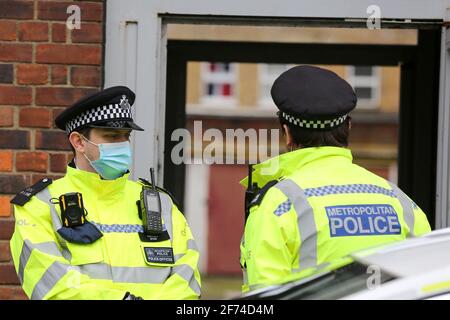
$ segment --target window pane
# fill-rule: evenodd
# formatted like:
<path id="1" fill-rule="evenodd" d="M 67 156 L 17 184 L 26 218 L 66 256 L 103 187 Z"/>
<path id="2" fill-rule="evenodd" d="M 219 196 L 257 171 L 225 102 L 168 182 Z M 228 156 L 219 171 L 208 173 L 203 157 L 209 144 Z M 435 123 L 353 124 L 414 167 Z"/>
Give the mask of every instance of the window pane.
<path id="1" fill-rule="evenodd" d="M 371 76 L 373 73 L 373 67 L 371 66 L 355 66 L 354 70 L 354 74 L 357 76 Z"/>
<path id="2" fill-rule="evenodd" d="M 358 99 L 371 99 L 372 97 L 372 88 L 368 87 L 355 87 L 355 92 L 357 96 Z"/>
<path id="3" fill-rule="evenodd" d="M 356 262 L 350 264 L 330 272 L 312 280 L 301 284 L 295 287 L 290 287 L 286 286 L 284 293 L 281 289 L 273 291 L 273 295 L 265 293 L 265 298 L 285 299 L 289 300 L 300 299 L 309 300 L 307 299 L 318 300 L 332 300 L 341 298 L 367 289 L 367 284 L 370 276 L 367 272 L 367 266 Z M 380 284 L 382 284 L 395 279 L 395 277 L 383 271 L 384 272 L 380 272 Z"/>
<path id="4" fill-rule="evenodd" d="M 231 85 L 229 84 L 223 84 L 222 89 L 222 95 L 225 96 L 230 96 L 231 94 Z"/>
<path id="5" fill-rule="evenodd" d="M 267 74 L 272 76 L 277 77 L 282 73 L 288 69 L 288 65 L 284 64 L 267 64 Z"/>
<path id="6" fill-rule="evenodd" d="M 214 84 L 210 83 L 208 84 L 207 85 L 207 95 L 211 96 L 214 95 Z"/>

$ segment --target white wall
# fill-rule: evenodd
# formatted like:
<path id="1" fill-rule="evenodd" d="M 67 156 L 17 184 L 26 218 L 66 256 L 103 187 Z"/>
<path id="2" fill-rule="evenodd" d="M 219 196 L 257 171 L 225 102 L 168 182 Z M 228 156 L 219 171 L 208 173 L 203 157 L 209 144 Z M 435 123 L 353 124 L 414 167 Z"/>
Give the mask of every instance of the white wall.
<path id="1" fill-rule="evenodd" d="M 185 215 L 190 226 L 200 253 L 200 261 L 199 266 L 200 272 L 206 272 L 207 266 L 208 253 L 207 249 L 208 239 L 208 206 L 209 184 L 209 179 L 210 165 L 202 164 L 194 165 L 186 165 L 186 172 L 185 207 Z"/>

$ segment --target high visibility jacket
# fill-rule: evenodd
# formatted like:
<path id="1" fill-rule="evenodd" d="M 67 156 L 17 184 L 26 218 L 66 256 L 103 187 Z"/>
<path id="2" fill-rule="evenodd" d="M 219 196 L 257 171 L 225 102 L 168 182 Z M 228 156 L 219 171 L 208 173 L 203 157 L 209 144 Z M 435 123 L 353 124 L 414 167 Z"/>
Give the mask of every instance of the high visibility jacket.
<path id="1" fill-rule="evenodd" d="M 264 193 L 257 195 L 250 210 L 241 244 L 241 264 L 244 274 L 243 292 L 267 285 L 284 282 L 288 279 L 299 278 L 312 274 L 322 266 L 329 264 L 358 250 L 423 234 L 430 231 L 430 226 L 423 211 L 395 185 L 359 166 L 352 163 L 351 151 L 345 148 L 331 147 L 301 149 L 281 155 L 255 166 L 253 181 L 261 188 L 272 180 L 280 180 Z M 241 183 L 246 186 L 247 177 Z"/>
<path id="2" fill-rule="evenodd" d="M 143 232 L 142 222 L 139 217 L 136 202 L 140 197 L 142 185 L 128 180 L 129 173 L 115 180 L 102 180 L 98 174 L 75 169 L 69 166 L 65 177 L 57 180 L 34 196 L 23 206 L 15 205 L 15 230 L 10 243 L 12 255 L 17 273 L 26 294 L 33 299 L 122 299 L 127 291 L 145 299 L 197 299 L 200 295 L 200 275 L 198 269 L 199 254 L 189 227 L 185 219 L 166 193 L 160 192 L 163 224 L 171 239 L 157 242 L 141 242 L 138 232 Z M 50 198 L 57 198 L 61 195 L 70 192 L 81 192 L 88 214 L 86 218 L 102 232 L 103 236 L 91 244 L 72 243 L 63 239 L 56 230 L 61 228 L 60 207 L 49 202 Z M 152 259 L 148 262 L 145 248 L 151 248 L 150 252 L 161 249 L 168 253 L 172 247 L 174 262 L 159 263 Z"/>

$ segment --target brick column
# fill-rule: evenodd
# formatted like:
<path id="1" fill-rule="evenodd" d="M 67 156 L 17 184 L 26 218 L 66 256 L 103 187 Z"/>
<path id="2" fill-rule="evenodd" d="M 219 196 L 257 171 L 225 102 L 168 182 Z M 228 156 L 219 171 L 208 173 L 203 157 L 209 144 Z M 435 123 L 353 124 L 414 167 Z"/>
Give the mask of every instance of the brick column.
<path id="1" fill-rule="evenodd" d="M 9 249 L 9 243 L 14 227 L 13 211 L 9 203 L 12 196 L 24 188 L 44 177 L 59 178 L 64 174 L 68 162 L 71 158 L 71 152 L 64 132 L 56 129 L 53 123 L 56 116 L 66 107 L 85 95 L 100 89 L 102 72 L 103 24 L 103 1 L 53 1 L 9 0 L 0 2 L 0 299 L 22 299 L 26 297 L 21 289 L 13 266 Z M 81 10 L 81 29 L 68 30 L 65 23 L 69 15 L 66 11 L 69 5 L 78 5 Z"/>

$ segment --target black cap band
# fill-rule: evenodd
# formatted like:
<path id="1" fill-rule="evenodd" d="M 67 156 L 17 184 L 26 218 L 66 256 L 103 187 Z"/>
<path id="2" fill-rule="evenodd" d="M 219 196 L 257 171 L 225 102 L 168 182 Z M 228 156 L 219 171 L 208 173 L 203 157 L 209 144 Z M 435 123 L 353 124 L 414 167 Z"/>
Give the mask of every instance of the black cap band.
<path id="1" fill-rule="evenodd" d="M 288 114 L 284 112 L 281 112 L 281 117 L 286 120 L 290 123 L 299 127 L 309 129 L 323 129 L 321 130 L 331 129 L 338 126 L 343 123 L 346 119 L 348 115 L 344 115 L 337 118 L 325 120 L 309 120 L 297 118 Z"/>
<path id="2" fill-rule="evenodd" d="M 78 128 L 85 126 L 89 124 L 93 124 L 110 120 L 124 120 L 133 121 L 132 116 L 130 105 L 127 103 L 123 103 L 119 104 L 112 104 L 96 107 L 97 108 L 88 109 L 66 123 L 66 129 L 67 135 Z"/>

